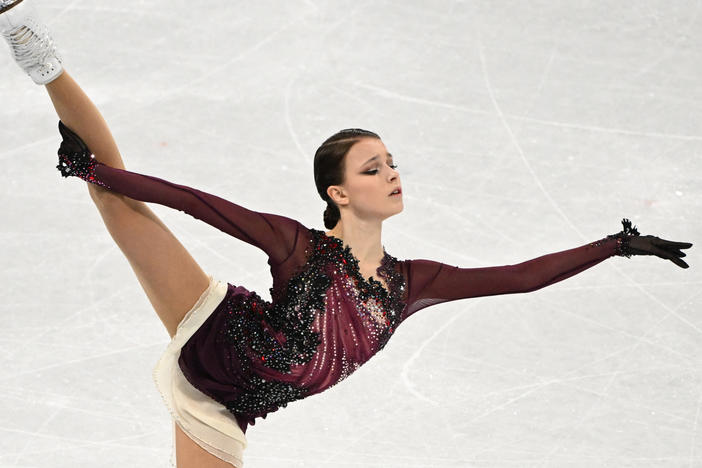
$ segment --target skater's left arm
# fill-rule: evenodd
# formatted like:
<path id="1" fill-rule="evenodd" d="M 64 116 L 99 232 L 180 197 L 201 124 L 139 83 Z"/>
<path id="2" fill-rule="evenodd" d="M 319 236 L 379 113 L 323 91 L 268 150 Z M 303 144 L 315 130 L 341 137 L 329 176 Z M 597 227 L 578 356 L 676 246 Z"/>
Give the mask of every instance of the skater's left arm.
<path id="1" fill-rule="evenodd" d="M 477 268 L 462 268 L 435 261 L 422 259 L 406 261 L 408 284 L 408 305 L 403 319 L 423 308 L 436 304 L 464 298 L 529 292 L 537 290 L 568 278 L 593 266 L 612 256 L 655 255 L 668 260 L 683 268 L 689 267 L 681 258 L 686 255 L 678 250 L 693 246 L 689 243 L 667 241 L 653 236 L 639 236 L 635 228 L 631 229 L 629 221 L 625 219 L 623 223 L 625 228 L 622 232 L 579 247 L 549 254 L 520 263 L 511 265 Z"/>

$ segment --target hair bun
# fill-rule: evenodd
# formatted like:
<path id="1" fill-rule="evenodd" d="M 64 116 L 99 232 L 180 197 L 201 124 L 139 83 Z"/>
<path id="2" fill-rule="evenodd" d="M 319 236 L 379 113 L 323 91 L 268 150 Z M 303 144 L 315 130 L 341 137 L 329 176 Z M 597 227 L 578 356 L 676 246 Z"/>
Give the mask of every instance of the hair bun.
<path id="1" fill-rule="evenodd" d="M 324 212 L 323 216 L 325 227 L 329 229 L 333 229 L 336 225 L 340 219 L 340 213 L 337 206 L 332 202 L 327 200 L 327 207 Z"/>

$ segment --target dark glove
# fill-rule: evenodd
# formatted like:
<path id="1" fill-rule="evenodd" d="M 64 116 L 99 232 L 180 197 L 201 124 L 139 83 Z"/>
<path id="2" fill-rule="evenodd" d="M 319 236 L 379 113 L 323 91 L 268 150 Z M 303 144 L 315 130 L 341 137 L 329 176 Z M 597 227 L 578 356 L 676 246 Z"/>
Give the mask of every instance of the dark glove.
<path id="1" fill-rule="evenodd" d="M 109 189 L 110 187 L 98 178 L 95 172 L 97 165 L 101 164 L 93 157 L 91 152 L 83 140 L 60 121 L 58 122 L 59 131 L 63 139 L 58 150 L 59 163 L 56 167 L 60 172 L 63 177 L 76 176 L 86 181 Z"/>
<path id="2" fill-rule="evenodd" d="M 689 248 L 694 244 L 686 242 L 677 242 L 665 240 L 652 235 L 640 236 L 635 226 L 633 227 L 628 219 L 624 218 L 622 221 L 624 228 L 620 233 L 607 237 L 617 237 L 621 239 L 620 255 L 629 257 L 632 255 L 655 255 L 661 258 L 670 260 L 674 263 L 682 268 L 689 268 L 689 265 L 680 258 L 687 255 L 679 250 Z"/>
<path id="3" fill-rule="evenodd" d="M 58 150 L 59 163 L 56 167 L 61 173 L 62 177 L 77 176 L 84 179 L 86 174 L 90 168 L 91 160 L 91 152 L 87 146 L 80 137 L 59 121 L 59 131 L 63 139 Z"/>
<path id="4" fill-rule="evenodd" d="M 670 260 L 674 263 L 682 268 L 689 268 L 688 264 L 680 258 L 687 255 L 678 249 L 685 249 L 690 248 L 693 244 L 685 242 L 677 242 L 665 240 L 651 235 L 643 236 L 632 237 L 629 241 L 630 250 L 633 255 L 655 255 L 661 258 Z"/>

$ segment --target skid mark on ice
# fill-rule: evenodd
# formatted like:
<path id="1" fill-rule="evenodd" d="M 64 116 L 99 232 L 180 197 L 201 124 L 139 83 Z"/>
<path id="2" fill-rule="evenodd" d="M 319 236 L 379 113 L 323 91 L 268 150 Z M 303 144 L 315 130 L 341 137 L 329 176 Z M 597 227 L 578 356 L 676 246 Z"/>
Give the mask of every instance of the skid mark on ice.
<path id="1" fill-rule="evenodd" d="M 573 375 L 580 370 L 591 367 L 597 364 L 606 362 L 625 353 L 634 351 L 639 345 L 635 343 L 623 347 L 596 359 L 585 363 L 578 367 L 574 368 L 559 376 L 546 378 L 540 375 L 529 372 L 527 378 L 539 379 L 539 382 L 531 383 L 521 384 L 485 393 L 480 396 L 485 397 L 493 397 L 516 391 L 525 390 L 540 390 L 555 384 L 562 384 L 568 382 L 575 382 L 585 379 L 607 376 L 634 375 L 640 373 L 641 369 L 637 369 L 630 371 L 626 371 L 616 370 L 589 374 Z M 457 398 L 452 400 L 451 405 L 463 406 L 464 403 L 475 398 L 475 396 L 471 396 L 464 398 Z M 525 371 L 514 369 L 504 368 L 500 366 L 490 365 L 505 371 L 506 374 L 511 374 L 524 375 Z M 473 418 L 471 422 L 477 421 L 489 413 L 484 413 Z M 605 393 L 597 392 L 593 392 L 600 396 L 606 396 Z M 477 361 L 476 363 L 482 365 L 486 365 L 485 361 Z M 592 391 L 577 387 L 578 389 L 592 393 Z"/>
<path id="2" fill-rule="evenodd" d="M 48 27 L 60 20 L 63 15 L 70 10 L 74 9 L 75 5 L 81 2 L 81 0 L 73 0 L 67 5 L 62 8 L 59 12 L 54 15 L 43 15 L 39 13 L 41 17 L 46 23 Z"/>
<path id="3" fill-rule="evenodd" d="M 287 129 L 303 161 L 308 162 L 310 159 L 309 152 L 304 149 L 296 132 L 294 126 L 291 113 L 290 102 L 294 85 L 298 78 L 306 69 L 305 61 L 297 64 L 296 70 L 292 75 L 286 86 L 284 98 L 285 110 L 284 114 Z M 331 24 L 327 27 L 323 37 L 320 38 L 320 42 L 324 42 L 326 37 L 334 31 L 340 26 L 347 23 L 347 19 L 342 19 Z M 316 14 L 319 9 L 317 5 L 309 1 L 305 2 L 313 8 Z"/>
<path id="4" fill-rule="evenodd" d="M 40 391 L 34 391 L 29 388 L 18 388 L 9 387 L 3 388 L 2 397 L 5 399 L 24 403 L 28 406 L 41 404 L 47 407 L 58 407 L 69 412 L 75 412 L 90 415 L 93 419 L 97 417 L 126 422 L 134 422 L 133 416 L 129 411 L 135 409 L 131 402 L 118 400 L 111 398 L 105 399 L 96 397 L 96 395 L 90 395 L 90 403 L 96 406 L 109 406 L 111 410 L 119 410 L 108 414 L 103 410 L 90 410 L 85 408 L 85 403 L 86 399 L 85 395 L 73 395 L 53 392 L 43 389 Z M 161 344 L 155 346 L 161 347 Z"/>
<path id="5" fill-rule="evenodd" d="M 532 169 L 520 145 L 505 118 L 498 103 L 495 98 L 493 88 L 490 81 L 482 46 L 479 46 L 479 53 L 488 92 L 498 114 L 514 145 L 538 186 L 549 201 L 551 205 L 579 236 L 584 239 L 583 235 L 575 225 L 570 220 L 560 207 L 545 189 L 541 182 Z M 679 315 L 672 309 L 639 286 L 640 290 L 654 301 L 659 303 L 662 307 L 695 330 L 700 332 L 699 328 L 694 324 Z M 529 391 L 510 400 L 504 405 L 500 405 L 494 408 L 479 417 L 483 417 L 508 404 L 518 401 L 534 391 Z M 585 414 L 573 428 L 573 430 L 580 426 L 585 419 L 594 411 L 595 403 L 593 403 Z M 604 395 L 608 390 L 620 376 L 621 372 L 615 372 L 605 387 Z M 563 444 L 558 444 L 544 459 L 545 464 L 550 457 Z M 617 269 L 621 276 L 625 276 L 628 280 L 635 283 L 631 278 L 615 265 L 612 265 Z M 635 348 L 639 346 L 643 341 L 642 337 L 637 342 Z M 647 335 L 657 327 L 656 325 L 643 336 Z M 565 440 L 565 436 L 560 439 Z M 627 357 L 631 357 L 630 353 Z"/>
<path id="6" fill-rule="evenodd" d="M 54 409 L 54 411 L 50 412 L 37 429 L 35 433 L 39 434 L 47 427 L 49 423 L 55 419 L 57 415 L 61 413 L 62 409 L 63 408 L 59 407 Z M 15 455 L 14 463 L 19 464 L 21 458 L 25 453 L 30 444 L 34 440 L 33 436 L 25 439 L 25 442 Z"/>
<path id="7" fill-rule="evenodd" d="M 586 362 L 580 366 L 573 368 L 559 377 L 564 380 L 576 380 L 585 377 L 583 376 L 569 377 L 582 370 L 593 366 L 599 363 L 605 362 L 622 354 L 634 350 L 640 343 L 644 343 L 653 348 L 657 348 L 680 358 L 686 359 L 691 366 L 695 366 L 695 360 L 679 351 L 651 340 L 643 336 L 635 336 L 625 330 L 617 329 L 600 324 L 598 322 L 585 319 L 591 323 L 596 323 L 606 330 L 615 332 L 623 336 L 637 341 L 631 345 L 627 345 L 591 361 Z M 432 355 L 441 361 L 452 360 L 463 362 L 467 364 L 477 364 L 483 366 L 489 365 L 484 361 L 476 360 L 456 355 L 453 353 L 443 353 L 440 351 L 432 351 Z M 521 375 L 525 375 L 529 378 L 544 379 L 541 375 L 526 371 L 506 368 L 489 363 L 490 367 L 499 369 L 509 373 Z M 659 320 L 654 326 L 654 328 L 659 327 L 661 323 L 667 320 L 670 316 L 666 315 Z M 502 389 L 497 392 L 510 391 L 521 387 L 521 385 Z M 606 375 L 610 375 L 609 371 Z"/>
<path id="8" fill-rule="evenodd" d="M 34 432 L 0 427 L 0 431 L 21 435 L 36 439 L 39 438 L 54 441 L 61 442 L 60 447 L 25 452 L 26 455 L 56 454 L 58 452 L 62 455 L 68 450 L 87 448 L 99 449 L 102 448 L 118 448 L 132 451 L 136 449 L 150 451 L 157 453 L 161 451 L 161 447 L 151 447 L 138 443 L 142 439 L 152 436 L 157 436 L 163 433 L 162 427 L 153 431 L 131 434 L 127 436 L 114 438 L 98 441 L 87 441 L 84 439 L 78 439 Z M 12 453 L 4 453 L 0 455 L 0 460 L 13 455 Z M 136 440 L 138 444 L 126 444 L 118 442 Z"/>
<path id="9" fill-rule="evenodd" d="M 401 372 L 401 378 L 407 390 L 419 399 L 427 402 L 435 406 L 439 406 L 439 403 L 435 400 L 425 396 L 418 391 L 412 381 L 409 377 L 409 373 L 412 368 L 414 363 L 421 355 L 425 347 L 444 332 L 443 331 L 460 318 L 465 318 L 467 310 L 480 304 L 483 300 L 479 298 L 471 302 L 469 306 L 454 315 L 432 333 L 433 334 L 423 341 L 403 364 Z"/>
<path id="10" fill-rule="evenodd" d="M 540 96 L 552 66 L 555 58 L 557 54 L 558 46 L 557 42 L 553 46 L 548 59 L 541 76 L 540 81 L 531 103 L 524 114 L 525 116 L 529 114 L 533 108 L 536 103 L 539 96 Z"/>
<path id="11" fill-rule="evenodd" d="M 277 38 L 277 36 L 308 15 L 306 13 L 292 18 L 282 26 L 269 34 L 264 38 L 235 56 L 218 67 L 214 67 L 209 71 L 202 74 L 198 77 L 176 88 L 170 89 L 156 100 L 158 101 L 163 99 L 182 94 L 185 90 L 194 86 L 223 71 L 231 68 L 233 64 L 240 62 Z M 154 102 L 147 104 L 151 106 Z"/>
<path id="12" fill-rule="evenodd" d="M 695 418 L 692 429 L 690 453 L 689 466 L 694 467 L 693 463 L 695 459 L 695 452 L 697 445 L 698 447 L 697 439 L 700 438 L 698 430 L 699 423 L 700 417 L 702 410 L 702 393 L 700 393 L 695 414 Z"/>
<path id="13" fill-rule="evenodd" d="M 147 101 L 140 105 L 134 105 L 120 112 L 115 112 L 110 119 L 110 128 L 115 129 L 120 128 L 119 123 L 122 119 L 126 119 L 125 124 L 133 125 L 133 116 L 137 114 L 139 110 L 152 106 L 157 103 L 182 95 L 188 89 L 205 81 L 214 75 L 231 68 L 235 64 L 243 60 L 273 41 L 283 32 L 309 15 L 309 13 L 304 13 L 291 18 L 289 21 L 254 44 L 220 65 L 216 67 L 209 68 L 209 71 L 203 73 L 197 77 L 177 87 L 168 87 L 165 92 L 155 95 L 153 99 Z M 7 152 L 0 154 L 0 159 L 7 157 Z M 49 138 L 42 141 L 57 141 L 56 138 Z M 28 147 L 34 145 L 24 145 Z"/>
<path id="14" fill-rule="evenodd" d="M 599 321 L 591 317 L 573 312 L 566 307 L 562 303 L 552 302 L 553 310 L 557 310 L 561 313 L 577 317 L 577 319 L 583 322 L 596 325 L 604 330 L 616 333 L 618 335 L 640 341 L 652 347 L 672 354 L 681 358 L 688 358 L 690 357 L 674 349 L 646 338 L 646 336 L 640 336 L 634 335 L 624 328 L 615 328 L 608 325 L 604 322 Z M 660 319 L 660 321 L 655 325 L 658 326 L 669 318 L 671 314 L 667 314 Z M 544 297 L 543 301 L 547 301 L 547 297 Z M 639 287 L 639 285 L 634 285 L 634 287 Z M 572 290 L 577 290 L 577 288 L 572 288 Z"/>
<path id="15" fill-rule="evenodd" d="M 67 328 L 66 324 L 77 323 L 81 321 L 74 321 L 75 318 L 88 311 L 95 310 L 100 313 L 99 303 L 103 303 L 114 297 L 120 296 L 126 288 L 123 288 L 97 301 L 93 298 L 90 302 L 92 305 L 79 309 L 74 313 L 62 319 L 54 325 L 47 327 L 29 339 L 24 341 L 12 350 L 7 359 L 11 359 L 20 353 L 33 346 L 39 344 L 41 339 L 49 334 L 58 333 Z M 92 284 L 90 279 L 94 277 L 97 266 L 101 264 L 103 260 L 117 250 L 116 244 L 112 244 L 101 253 L 95 256 L 93 263 L 82 273 L 82 278 L 77 281 L 77 284 L 88 285 Z"/>
<path id="16" fill-rule="evenodd" d="M 434 207 L 441 207 L 443 210 L 441 214 L 441 223 L 458 228 L 457 224 L 467 225 L 467 220 L 463 213 L 456 210 L 455 205 L 441 202 L 431 196 L 427 197 L 416 198 L 410 195 L 404 196 L 406 200 L 410 200 L 415 204 L 425 204 L 429 206 L 426 212 L 435 213 Z M 507 241 L 515 245 L 519 244 L 518 240 L 510 236 L 503 230 L 497 228 L 495 224 L 486 223 L 480 216 L 475 216 L 469 220 L 479 224 L 490 232 L 494 237 Z M 412 181 L 412 187 L 420 194 L 423 186 L 428 190 L 436 190 L 435 184 L 427 184 Z M 470 200 L 469 192 L 459 189 L 448 187 L 442 187 L 440 191 L 445 191 L 465 194 L 463 199 Z M 444 250 L 448 250 L 451 254 L 466 257 L 453 249 L 446 244 L 442 245 L 434 244 Z M 427 239 L 417 239 L 421 244 L 425 244 L 429 242 Z M 461 232 L 459 228 L 455 230 Z"/>
<path id="17" fill-rule="evenodd" d="M 611 265 L 617 272 L 621 276 L 627 280 L 630 284 L 638 289 L 640 293 L 659 305 L 668 313 L 664 318 L 671 315 L 702 336 L 702 329 L 688 319 L 677 313 L 677 310 L 683 303 L 674 308 L 671 307 L 664 303 L 639 283 L 632 279 L 630 275 L 626 274 L 619 265 L 612 263 Z M 691 300 L 696 297 L 702 295 L 702 291 L 699 292 L 690 297 Z M 669 260 L 659 259 L 666 262 L 665 266 L 671 268 L 672 263 L 668 264 Z M 674 266 L 675 269 L 680 267 Z"/>
<path id="18" fill-rule="evenodd" d="M 290 98 L 294 84 L 300 72 L 299 68 L 291 77 L 287 84 L 284 97 L 285 109 L 285 120 L 288 131 L 303 161 L 307 162 L 309 158 L 307 151 L 302 146 L 296 132 L 291 118 L 290 107 Z"/>
<path id="19" fill-rule="evenodd" d="M 649 132 L 626 129 L 622 129 L 611 127 L 602 127 L 590 125 L 533 118 L 520 115 L 508 114 L 504 114 L 504 117 L 513 120 L 522 121 L 560 128 L 569 128 L 593 132 L 618 134 L 667 139 L 677 139 L 689 141 L 702 141 L 702 135 L 689 135 L 655 132 Z M 381 87 L 358 82 L 350 83 L 351 85 L 373 91 L 378 95 L 389 99 L 450 109 L 468 113 L 484 115 L 494 116 L 494 112 L 439 101 L 420 98 L 399 93 L 385 89 Z"/>
<path id="20" fill-rule="evenodd" d="M 553 385 L 562 385 L 568 382 L 573 382 L 590 377 L 610 376 L 611 377 L 601 392 L 597 392 L 577 386 L 572 386 L 580 391 L 597 395 L 601 400 L 607 398 L 609 390 L 619 377 L 623 376 L 640 374 L 645 368 L 636 368 L 632 371 L 622 370 L 631 368 L 630 360 L 643 342 L 649 342 L 645 337 L 659 328 L 660 324 L 669 318 L 671 314 L 667 314 L 654 324 L 634 343 L 620 348 L 599 358 L 572 369 L 556 378 L 546 379 L 534 384 L 521 385 L 485 394 L 485 397 L 495 396 L 507 392 L 525 388 L 527 391 L 469 420 L 469 422 L 475 422 L 492 414 L 497 410 L 505 408 L 511 404 L 519 401 L 529 395 Z M 625 355 L 617 369 L 606 372 L 587 375 L 571 376 L 580 370 L 611 359 Z M 576 425 L 569 423 L 567 427 L 558 429 L 568 429 L 570 434 L 583 424 L 591 416 L 597 402 L 594 402 L 584 415 L 580 417 Z M 465 399 L 457 399 L 452 402 L 460 408 L 463 402 L 473 400 L 473 396 Z M 545 456 L 543 463 L 548 465 L 549 457 L 556 452 L 561 445 L 553 449 Z M 681 306 L 688 303 L 702 294 L 700 291 L 681 303 Z M 505 443 L 505 447 L 512 447 L 516 441 L 510 439 L 510 443 Z M 690 357 L 691 369 L 694 369 L 694 360 Z M 559 440 L 567 440 L 567 435 L 562 435 Z M 533 378 L 544 379 L 537 375 Z M 655 410 L 660 413 L 665 413 L 659 409 Z M 671 417 L 677 418 L 677 415 L 671 414 Z M 634 402 L 628 402 L 631 406 Z M 643 407 L 644 405 L 636 404 Z"/>
<path id="21" fill-rule="evenodd" d="M 91 355 L 78 359 L 66 360 L 53 364 L 40 367 L 37 367 L 16 373 L 3 375 L 3 378 L 10 379 L 33 374 L 40 372 L 59 368 L 96 359 L 101 359 L 110 356 L 115 356 L 131 352 L 136 350 L 152 348 L 155 344 L 151 343 L 150 344 L 129 346 L 123 348 Z"/>
<path id="22" fill-rule="evenodd" d="M 343 444 L 340 443 L 341 449 L 333 449 L 325 453 L 326 457 L 322 462 L 334 467 L 338 466 L 338 460 L 335 460 L 340 456 L 348 457 L 349 454 L 359 455 L 366 454 L 366 450 L 367 444 L 377 439 L 376 434 L 383 430 L 382 424 L 377 426 L 365 426 L 362 431 L 355 431 L 360 436 L 349 439 L 345 439 Z M 397 414 L 404 410 L 404 406 L 396 404 L 391 401 L 386 404 L 380 406 L 374 405 L 374 409 L 390 420 L 402 416 Z M 382 458 L 385 459 L 387 454 L 383 454 Z M 357 450 L 353 450 L 360 444 L 360 446 Z"/>
<path id="23" fill-rule="evenodd" d="M 524 153 L 522 148 L 507 121 L 496 99 L 493 87 L 491 83 L 484 55 L 484 49 L 482 45 L 482 41 L 479 39 L 478 51 L 486 85 L 490 98 L 498 115 L 514 146 L 517 151 L 535 183 L 553 208 L 570 227 L 583 239 L 585 238 L 578 228 L 573 224 L 568 216 L 567 216 L 545 188 L 541 181 L 532 168 Z"/>
<path id="24" fill-rule="evenodd" d="M 596 290 L 615 289 L 644 286 L 642 287 L 661 286 L 673 286 L 686 285 L 695 286 L 702 285 L 702 282 L 698 281 L 655 281 L 651 282 L 640 282 L 634 286 L 630 285 L 621 285 L 617 284 L 613 285 L 591 285 L 573 286 L 569 287 L 565 286 L 560 287 L 563 290 Z"/>
<path id="25" fill-rule="evenodd" d="M 214 257 L 218 258 L 223 263 L 234 267 L 241 268 L 242 266 L 240 262 L 235 261 L 233 255 L 224 255 L 221 251 L 214 248 L 213 245 L 216 245 L 216 238 L 205 238 L 200 235 L 194 235 L 192 231 L 180 225 L 173 223 L 173 226 L 168 228 L 173 231 L 177 238 L 186 240 L 186 242 L 194 244 Z M 244 269 L 244 271 L 239 273 L 244 275 L 244 278 L 254 276 L 249 269 Z"/>
<path id="26" fill-rule="evenodd" d="M 58 149 L 60 142 L 60 137 L 52 136 L 44 139 L 34 140 L 30 143 L 17 146 L 6 150 L 0 153 L 0 161 L 14 156 L 18 154 L 22 155 L 24 157 L 31 152 L 27 151 L 27 150 L 54 142 L 56 143 L 56 149 Z M 56 164 L 58 164 L 58 156 L 56 159 Z"/>
<path id="27" fill-rule="evenodd" d="M 673 43 L 666 48 L 665 52 L 660 54 L 655 60 L 640 68 L 631 78 L 637 78 L 645 74 L 650 70 L 658 65 L 678 51 L 681 43 L 685 41 L 691 31 L 693 31 L 693 27 L 697 19 L 699 11 L 699 1 L 695 6 L 694 12 L 690 16 L 690 20 L 688 23 L 686 28 L 682 28 L 676 32 L 677 38 Z M 685 33 L 686 34 L 680 33 L 684 29 Z"/>
<path id="28" fill-rule="evenodd" d="M 668 139 L 677 139 L 689 141 L 702 141 L 702 135 L 689 135 L 654 132 L 649 132 L 609 127 L 604 127 L 566 122 L 562 122 L 521 116 L 507 115 L 510 119 L 519 120 L 551 126 L 559 128 L 568 128 L 594 132 L 617 134 L 633 136 L 637 136 Z"/>
<path id="29" fill-rule="evenodd" d="M 434 203 L 432 192 L 438 193 L 442 193 L 446 192 L 452 196 L 455 194 L 464 197 L 463 200 L 473 203 L 478 196 L 481 199 L 488 199 L 498 201 L 505 201 L 511 204 L 522 204 L 526 207 L 534 205 L 534 201 L 530 200 L 526 200 L 522 197 L 517 197 L 495 193 L 486 193 L 471 187 L 470 189 L 463 189 L 458 186 L 439 186 L 435 183 L 426 183 L 419 180 L 413 180 L 411 186 L 411 190 L 427 195 L 419 198 L 413 197 L 412 200 L 418 203 L 422 202 L 426 202 L 430 200 Z M 478 211 L 476 215 L 481 215 L 485 212 Z M 454 210 L 461 207 L 451 207 Z M 472 205 L 464 208 L 471 209 Z M 418 189 L 425 189 L 424 192 Z M 495 235 L 499 232 L 495 230 Z M 600 164 L 595 167 L 601 167 Z M 436 150 L 440 153 L 442 151 Z M 443 206 L 450 206 L 445 204 Z"/>
<path id="30" fill-rule="evenodd" d="M 559 43 L 555 41 L 551 48 L 548 59 L 540 78 L 539 83 L 529 105 L 522 115 L 525 117 L 530 114 L 540 95 L 546 82 L 555 58 L 556 57 Z M 561 24 L 559 24 L 557 30 L 553 36 L 557 38 L 561 37 Z M 487 48 L 483 48 L 484 51 Z"/>
<path id="31" fill-rule="evenodd" d="M 550 461 L 550 457 L 558 451 L 563 446 L 563 442 L 590 417 L 598 404 L 607 397 L 610 389 L 615 383 L 621 375 L 626 375 L 622 368 L 630 367 L 630 361 L 634 357 L 634 353 L 645 340 L 643 339 L 658 329 L 660 325 L 671 315 L 681 318 L 673 309 L 652 297 L 669 312 L 654 324 L 631 346 L 627 350 L 626 356 L 620 362 L 620 364 L 607 383 L 601 393 L 601 397 L 593 402 L 588 409 L 577 421 L 570 429 L 567 433 L 562 433 L 558 438 L 561 442 L 554 446 L 544 457 L 542 461 L 544 466 L 548 465 Z M 702 290 L 694 294 L 687 300 L 681 302 L 675 309 L 679 308 L 688 303 L 697 297 L 702 295 Z M 699 331 L 695 326 L 691 324 L 693 328 Z M 684 323 L 689 323 L 689 321 L 684 321 Z"/>
<path id="32" fill-rule="evenodd" d="M 597 374 L 582 375 L 577 377 L 566 379 L 559 378 L 541 382 L 537 384 L 524 385 L 489 393 L 483 396 L 498 396 L 504 392 L 518 390 L 522 388 L 531 388 L 531 391 L 527 392 L 511 400 L 510 403 L 518 400 L 526 395 L 550 385 L 564 385 L 582 392 L 595 395 L 601 398 L 605 398 L 607 396 L 606 392 L 597 392 L 574 385 L 567 384 L 567 382 L 572 382 L 583 379 L 595 377 L 609 376 L 618 377 L 622 375 L 635 375 L 640 374 L 642 370 L 655 370 L 659 368 L 645 369 L 638 368 L 630 371 L 616 371 Z M 646 410 L 654 410 L 658 413 L 669 417 L 676 420 L 685 420 L 678 415 L 663 411 L 657 407 L 653 408 L 636 402 L 627 401 L 627 405 Z M 563 430 L 573 430 L 572 422 L 568 424 L 552 428 L 549 432 L 555 434 Z M 638 345 L 634 344 L 616 352 L 604 358 L 599 359 L 592 362 L 602 361 L 615 354 L 620 354 L 624 351 L 634 351 Z M 524 438 L 505 442 L 504 447 L 511 447 L 517 443 L 530 437 L 525 435 Z M 492 411 L 482 414 L 470 421 L 473 422 L 490 414 Z M 590 414 L 590 411 L 580 419 L 580 423 L 586 420 Z M 459 400 L 452 403 L 462 407 Z M 690 367 L 690 372 L 694 372 L 694 368 Z M 493 447 L 493 449 L 499 449 L 499 447 Z M 467 400 L 474 400 L 474 398 L 466 399 Z M 501 405 L 501 408 L 507 405 Z"/>
<path id="33" fill-rule="evenodd" d="M 22 345 L 12 350 L 7 359 L 11 359 L 18 354 L 24 351 L 28 348 L 33 348 L 33 345 L 38 345 L 42 337 L 52 334 L 60 334 L 70 326 L 70 324 L 81 323 L 80 316 L 88 312 L 93 311 L 97 314 L 104 313 L 104 309 L 101 308 L 102 304 L 107 303 L 112 299 L 116 297 L 123 297 L 125 291 L 130 288 L 124 287 L 110 294 L 103 297 L 91 300 L 90 305 L 81 308 L 77 308 L 75 312 L 65 317 L 61 320 L 53 325 L 48 326 L 30 339 L 24 341 Z M 20 374 L 32 373 L 31 371 Z"/>
<path id="34" fill-rule="evenodd" d="M 509 400 L 478 415 L 467 422 L 475 422 L 492 414 L 497 410 L 506 408 L 510 404 L 517 402 L 536 391 L 547 388 L 552 385 L 565 385 L 575 388 L 580 391 L 595 395 L 602 399 L 607 397 L 608 391 L 617 379 L 622 376 L 639 374 L 647 369 L 638 367 L 631 371 L 621 369 L 630 368 L 630 360 L 642 343 L 647 343 L 671 352 L 677 355 L 681 353 L 650 341 L 646 337 L 661 326 L 659 325 L 672 315 L 668 313 L 654 324 L 640 337 L 634 337 L 637 341 L 572 369 L 558 377 L 545 379 L 541 376 L 531 373 L 532 378 L 540 379 L 538 383 L 515 386 L 484 394 L 484 398 L 498 396 L 506 392 L 525 389 L 526 391 Z M 622 355 L 626 355 L 616 370 L 584 375 L 572 375 L 583 369 L 605 362 Z M 591 390 L 566 383 L 601 376 L 612 376 L 602 392 L 595 392 Z M 583 417 L 579 419 L 578 424 L 574 426 L 570 423 L 566 427 L 554 428 L 553 433 L 565 429 L 575 430 L 589 417 L 594 409 L 594 403 Z M 475 401 L 475 395 L 464 398 L 452 398 L 450 405 L 462 408 L 465 402 Z M 702 290 L 683 301 L 678 307 L 691 303 L 695 299 L 702 295 Z M 692 372 L 696 369 L 693 357 L 686 356 L 690 362 L 690 366 L 684 368 Z M 645 408 L 649 407 L 628 400 L 627 404 Z M 505 442 L 505 447 L 512 447 L 516 441 L 512 440 Z M 508 369 L 511 373 L 524 374 L 522 370 Z M 459 356 L 451 356 L 452 359 L 470 361 Z M 544 463 L 548 462 L 548 457 L 558 449 L 554 448 L 546 457 Z M 678 415 L 670 413 L 669 418 L 680 419 Z M 654 409 L 660 414 L 667 414 L 659 408 Z M 483 361 L 472 361 L 485 366 Z M 566 440 L 568 436 L 563 436 L 560 440 Z"/>
<path id="35" fill-rule="evenodd" d="M 363 98 L 361 94 L 355 93 L 350 92 L 343 88 L 336 86 L 330 86 L 330 89 L 341 95 L 345 96 L 365 106 L 369 110 L 374 107 L 372 103 L 368 100 Z"/>
<path id="36" fill-rule="evenodd" d="M 350 85 L 373 91 L 379 96 L 399 101 L 412 103 L 413 104 L 419 104 L 428 105 L 434 107 L 450 109 L 465 112 L 492 116 L 493 112 L 450 103 L 411 96 L 388 90 L 384 88 L 359 82 L 352 82 Z"/>

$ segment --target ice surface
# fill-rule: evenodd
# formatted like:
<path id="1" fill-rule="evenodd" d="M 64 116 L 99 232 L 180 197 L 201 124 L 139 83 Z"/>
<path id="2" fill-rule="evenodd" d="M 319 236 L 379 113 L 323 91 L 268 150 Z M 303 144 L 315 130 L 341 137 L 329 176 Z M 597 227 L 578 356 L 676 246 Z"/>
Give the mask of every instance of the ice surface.
<path id="1" fill-rule="evenodd" d="M 584 2 L 446 1 L 89 1 L 32 0 L 51 28 L 67 68 L 105 115 L 128 169 L 206 190 L 258 211 L 281 213 L 321 230 L 324 204 L 314 190 L 312 155 L 323 140 L 341 128 L 360 127 L 378 132 L 400 166 L 405 210 L 384 223 L 383 244 L 397 258 L 427 258 L 466 267 L 510 264 L 584 244 L 620 230 L 622 217 L 629 217 L 642 233 L 697 244 L 688 251 L 686 271 L 657 257 L 615 257 L 560 283 L 531 293 L 461 300 L 425 309 L 402 325 L 384 351 L 338 386 L 272 414 L 249 429 L 246 468 L 565 467 L 702 467 L 702 260 L 699 253 L 702 230 L 702 23 L 699 1 Z M 33 84 L 5 52 L 0 55 L 0 131 L 1 193 L 0 462 L 1 467 L 167 467 L 171 448 L 172 422 L 151 379 L 152 368 L 169 339 L 123 254 L 109 236 L 82 180 L 61 178 L 57 170 L 58 121 L 45 90 Z M 206 272 L 269 297 L 270 277 L 264 253 L 178 211 L 151 205 Z"/>

